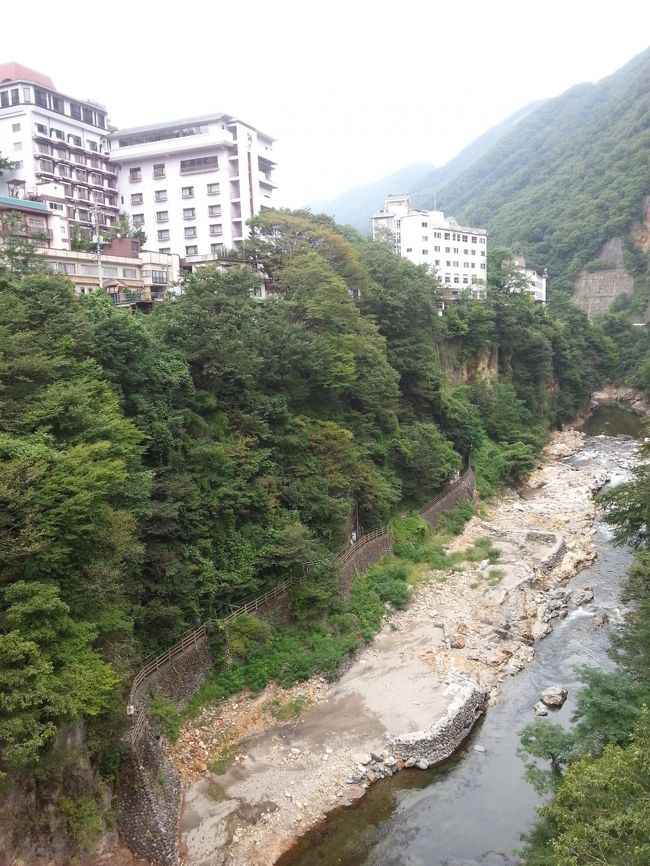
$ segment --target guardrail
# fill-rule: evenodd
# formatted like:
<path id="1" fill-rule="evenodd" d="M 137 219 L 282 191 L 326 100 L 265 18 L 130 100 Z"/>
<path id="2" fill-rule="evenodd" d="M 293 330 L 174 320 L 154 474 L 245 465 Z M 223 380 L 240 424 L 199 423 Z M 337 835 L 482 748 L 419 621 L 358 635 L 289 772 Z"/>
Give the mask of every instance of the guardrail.
<path id="1" fill-rule="evenodd" d="M 176 644 L 150 661 L 136 674 L 130 689 L 128 714 L 134 717 L 127 736 L 133 747 L 138 742 L 147 722 L 146 713 L 141 707 L 135 712 L 139 689 L 151 675 L 183 654 L 189 649 L 198 645 L 207 639 L 208 627 L 211 622 L 230 623 L 243 614 L 251 613 L 286 593 L 292 587 L 302 585 L 306 578 L 305 574 L 289 578 L 261 595 L 251 597 L 232 609 L 230 613 L 216 620 L 210 620 L 186 635 Z M 387 526 L 363 534 L 353 543 L 341 549 L 337 555 L 339 563 L 344 564 L 366 544 L 390 531 Z M 426 505 L 420 512 L 424 516 L 431 508 L 444 502 L 455 490 L 464 485 L 469 475 L 473 476 L 473 471 L 470 466 L 460 477 Z"/>

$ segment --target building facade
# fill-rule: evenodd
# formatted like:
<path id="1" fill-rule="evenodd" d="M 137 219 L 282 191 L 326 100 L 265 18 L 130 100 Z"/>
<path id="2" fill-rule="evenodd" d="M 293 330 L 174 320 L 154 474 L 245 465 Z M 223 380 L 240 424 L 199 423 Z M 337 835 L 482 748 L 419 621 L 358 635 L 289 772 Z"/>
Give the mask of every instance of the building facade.
<path id="1" fill-rule="evenodd" d="M 547 276 L 547 270 L 542 271 L 527 265 L 523 256 L 515 256 L 513 262 L 516 269 L 525 277 L 528 284 L 527 292 L 533 297 L 536 303 L 546 304 Z M 518 292 L 520 288 L 515 288 L 510 291 Z"/>
<path id="2" fill-rule="evenodd" d="M 397 253 L 417 265 L 427 265 L 434 269 L 443 286 L 446 298 L 459 300 L 465 292 L 475 299 L 484 299 L 487 274 L 487 230 L 459 225 L 453 217 L 446 217 L 442 211 L 413 210 L 409 195 L 389 195 L 385 201 L 385 208 L 372 215 L 373 240 L 391 239 Z"/>
<path id="3" fill-rule="evenodd" d="M 40 184 L 58 182 L 62 189 L 62 213 L 73 224 L 90 233 L 93 222 L 93 209 L 98 209 L 101 226 L 109 227 L 116 221 L 119 212 L 116 168 L 108 161 L 108 138 L 109 128 L 106 109 L 97 103 L 75 99 L 59 92 L 49 77 L 16 63 L 0 64 L 0 152 L 17 166 L 0 177 L 0 192 L 11 197 L 27 197 L 35 195 Z"/>
<path id="4" fill-rule="evenodd" d="M 129 215 L 135 227 L 143 229 L 147 236 L 147 246 L 162 253 L 178 252 L 189 266 L 216 259 L 225 251 L 239 248 L 248 235 L 246 221 L 271 204 L 273 189 L 273 139 L 230 115 L 215 114 L 207 116 L 118 131 L 110 135 L 111 162 L 118 170 L 118 187 L 121 209 Z"/>
<path id="5" fill-rule="evenodd" d="M 141 250 L 138 241 L 130 238 L 115 238 L 101 247 L 100 252 L 83 252 L 61 245 L 60 236 L 69 232 L 60 230 L 67 219 L 49 209 L 47 200 L 33 200 L 0 196 L 0 249 L 8 236 L 29 239 L 35 255 L 43 267 L 66 276 L 73 282 L 77 295 L 90 294 L 102 286 L 118 306 L 131 306 L 156 302 L 176 291 L 180 274 L 180 256 Z"/>
<path id="6" fill-rule="evenodd" d="M 218 261 L 224 252 L 239 249 L 248 235 L 247 220 L 272 204 L 274 181 L 273 139 L 235 116 L 220 113 L 118 131 L 108 123 L 106 108 L 97 103 L 75 99 L 59 92 L 49 77 L 16 63 L 0 64 L 0 154 L 17 165 L 0 177 L 0 196 L 45 201 L 47 207 L 65 220 L 51 231 L 68 230 L 67 236 L 57 235 L 56 240 L 62 249 L 70 249 L 72 235 L 77 230 L 89 238 L 116 225 L 120 213 L 128 214 L 134 226 L 147 234 L 146 248 L 159 255 L 177 254 L 185 268 Z"/>

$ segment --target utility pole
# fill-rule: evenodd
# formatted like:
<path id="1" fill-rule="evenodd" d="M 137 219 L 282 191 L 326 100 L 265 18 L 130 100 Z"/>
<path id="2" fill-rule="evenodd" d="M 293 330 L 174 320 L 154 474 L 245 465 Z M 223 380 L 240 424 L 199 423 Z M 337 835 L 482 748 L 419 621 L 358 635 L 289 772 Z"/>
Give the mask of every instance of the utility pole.
<path id="1" fill-rule="evenodd" d="M 100 228 L 100 211 L 99 207 L 96 203 L 93 209 L 94 219 L 95 235 L 93 239 L 95 243 L 98 271 L 99 290 L 103 289 L 103 277 L 101 255 L 102 250 Z"/>

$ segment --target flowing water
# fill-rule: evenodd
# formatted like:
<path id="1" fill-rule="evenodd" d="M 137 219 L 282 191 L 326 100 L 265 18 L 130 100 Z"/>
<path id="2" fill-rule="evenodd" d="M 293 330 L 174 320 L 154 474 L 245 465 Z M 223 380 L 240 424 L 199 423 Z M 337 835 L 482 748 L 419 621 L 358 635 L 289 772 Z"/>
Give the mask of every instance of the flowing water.
<path id="1" fill-rule="evenodd" d="M 534 661 L 523 671 L 503 684 L 501 701 L 488 714 L 455 757 L 430 771 L 404 771 L 371 787 L 365 797 L 355 806 L 335 811 L 325 822 L 306 835 L 278 861 L 278 866 L 512 866 L 519 862 L 515 852 L 522 836 L 534 821 L 540 798 L 523 777 L 523 765 L 517 754 L 519 730 L 535 718 L 531 708 L 544 688 L 557 681 L 569 688 L 569 698 L 561 710 L 551 713 L 552 720 L 569 725 L 579 684 L 574 669 L 577 664 L 611 668 L 607 654 L 609 630 L 596 624 L 593 613 L 605 610 L 611 622 L 621 621 L 621 609 L 618 598 L 621 581 L 633 558 L 628 548 L 613 547 L 609 528 L 599 517 L 595 523 L 598 560 L 567 583 L 569 588 L 593 586 L 594 602 L 574 611 L 558 623 L 551 634 L 537 645 Z M 596 411 L 584 427 L 589 436 L 583 450 L 568 460 L 575 465 L 595 465 L 607 469 L 613 485 L 630 477 L 628 468 L 642 427 L 639 419 L 619 409 L 607 407 Z M 473 744 L 484 746 L 485 752 L 473 751 Z"/>

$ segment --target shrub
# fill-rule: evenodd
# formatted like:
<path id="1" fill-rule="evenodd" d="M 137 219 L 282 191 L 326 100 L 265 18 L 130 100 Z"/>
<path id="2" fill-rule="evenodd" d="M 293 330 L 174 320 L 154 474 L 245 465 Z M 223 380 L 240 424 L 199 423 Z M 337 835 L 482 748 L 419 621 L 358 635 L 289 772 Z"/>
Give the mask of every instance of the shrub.
<path id="1" fill-rule="evenodd" d="M 96 802 L 90 798 L 82 797 L 73 799 L 63 796 L 57 801 L 56 810 L 67 835 L 84 851 L 89 851 L 93 849 L 103 830 L 103 825 L 100 808 Z"/>
<path id="2" fill-rule="evenodd" d="M 228 646 L 232 655 L 237 658 L 244 659 L 261 644 L 265 644 L 270 638 L 272 629 L 269 624 L 247 614 L 243 614 L 227 625 Z"/>

